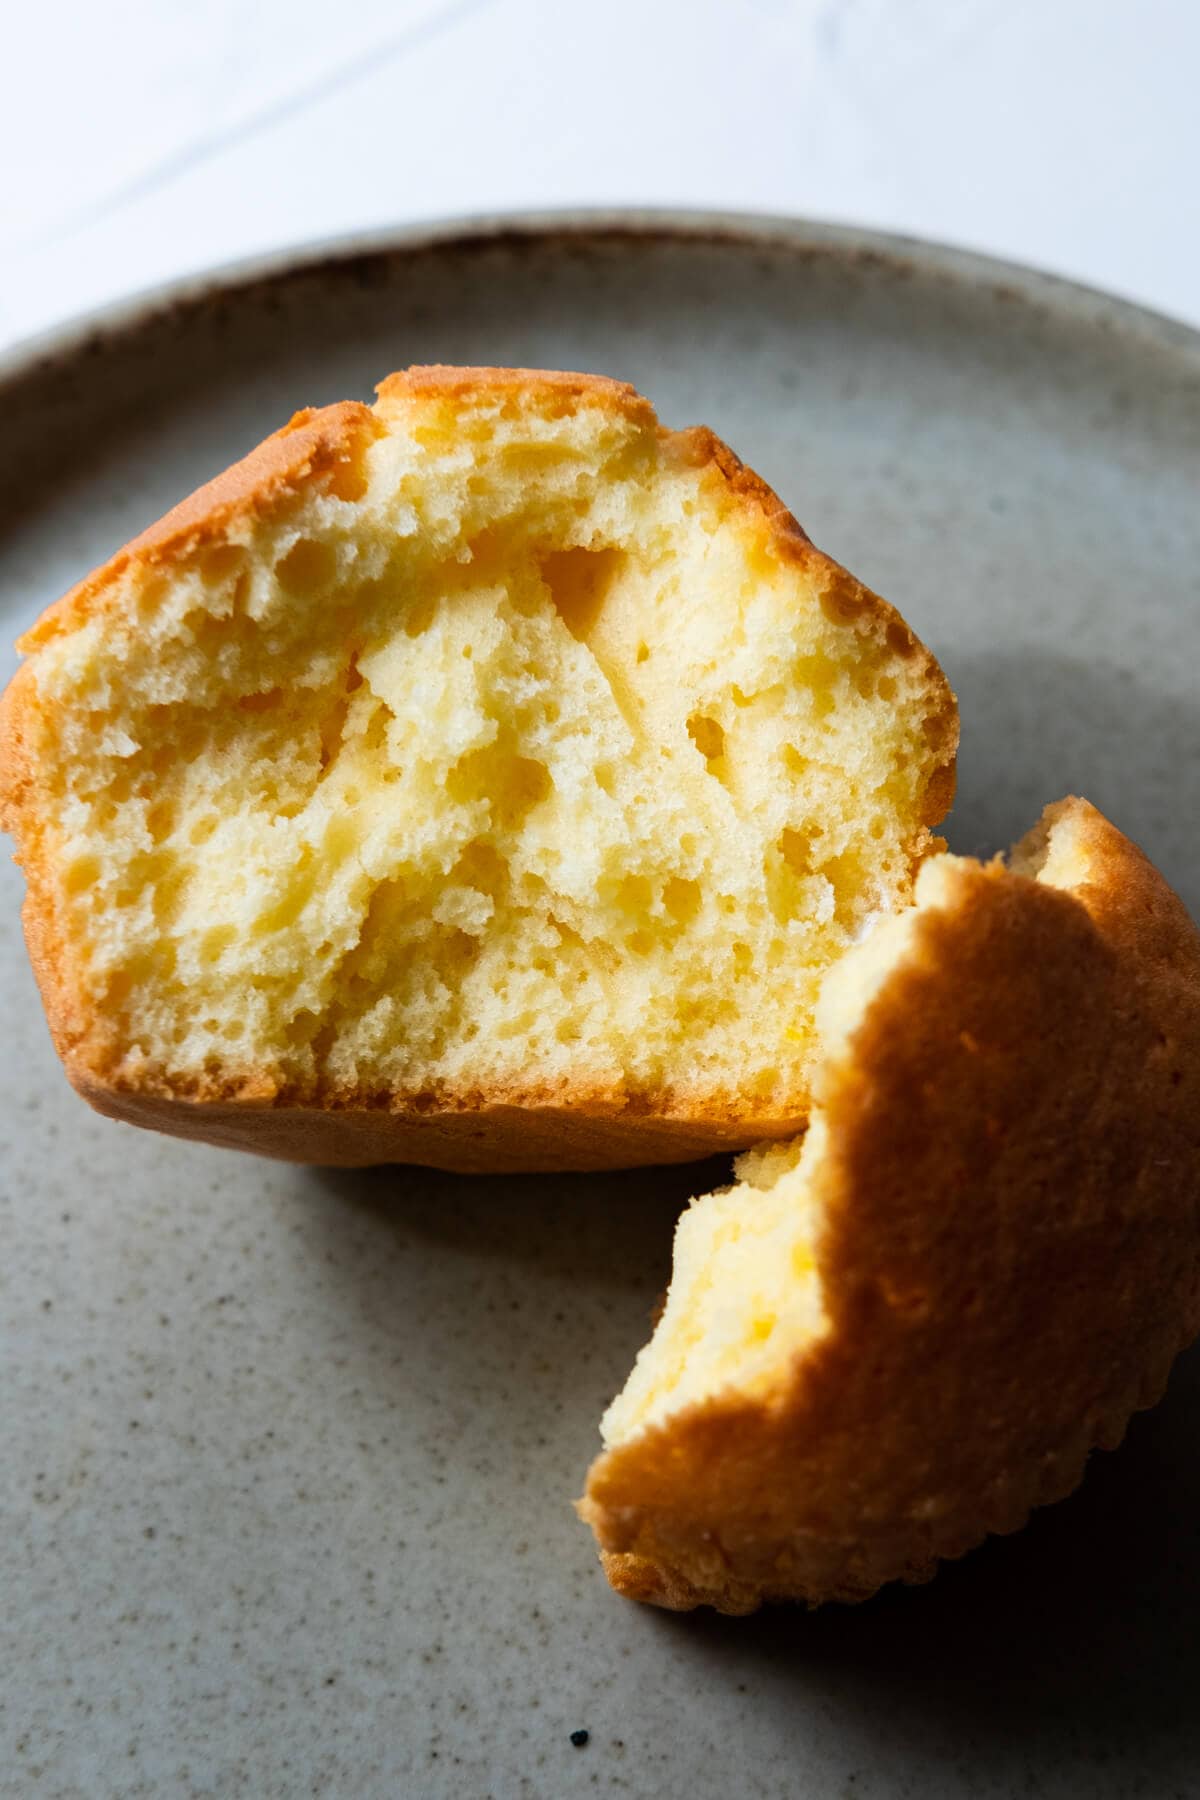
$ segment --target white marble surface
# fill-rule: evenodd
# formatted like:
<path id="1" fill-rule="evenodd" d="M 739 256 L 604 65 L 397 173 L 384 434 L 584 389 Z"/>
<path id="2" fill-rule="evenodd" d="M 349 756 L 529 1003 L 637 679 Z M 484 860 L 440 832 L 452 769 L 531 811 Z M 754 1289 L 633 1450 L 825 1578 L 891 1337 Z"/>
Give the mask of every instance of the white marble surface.
<path id="1" fill-rule="evenodd" d="M 44 0 L 7 18 L 5 101 L 0 116 L 0 351 L 69 317 L 165 280 L 279 247 L 381 225 L 517 207 L 652 204 L 745 208 L 847 220 L 959 243 L 1066 273 L 1200 323 L 1200 235 L 1195 228 L 1200 112 L 1193 100 L 1200 22 L 1196 0 L 759 0 L 610 0 L 595 9 L 556 0 L 361 0 L 332 9 L 326 0 L 193 0 L 187 7 L 158 0 Z"/>

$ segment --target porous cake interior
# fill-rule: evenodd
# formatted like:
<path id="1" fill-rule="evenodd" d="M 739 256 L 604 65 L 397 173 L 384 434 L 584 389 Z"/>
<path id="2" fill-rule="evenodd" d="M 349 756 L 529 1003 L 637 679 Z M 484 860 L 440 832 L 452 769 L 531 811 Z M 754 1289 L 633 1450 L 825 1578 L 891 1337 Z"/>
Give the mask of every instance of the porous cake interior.
<path id="1" fill-rule="evenodd" d="M 572 397 L 388 398 L 377 408 L 385 430 L 337 483 L 147 576 L 118 578 L 100 613 L 59 631 L 38 647 L 35 763 L 57 919 L 79 991 L 107 1024 L 117 1075 L 201 1094 L 250 1084 L 300 1096 L 677 1092 L 759 1113 L 804 1091 L 819 980 L 876 914 L 902 904 L 925 839 L 932 679 L 899 632 L 855 628 L 836 590 L 765 550 L 724 481 L 633 412 Z"/>
<path id="2" fill-rule="evenodd" d="M 735 1160 L 736 1185 L 693 1200 L 676 1227 L 671 1286 L 653 1337 L 640 1353 L 631 1376 L 601 1421 L 604 1441 L 610 1448 L 694 1404 L 731 1392 L 759 1402 L 784 1390 L 797 1364 L 828 1329 L 820 1276 L 820 1238 L 830 1145 L 829 1126 L 818 1103 L 803 1137 L 750 1150 Z M 930 858 L 919 871 L 913 907 L 878 922 L 867 938 L 830 969 L 818 1001 L 816 1024 L 824 1066 L 855 1056 L 854 1038 L 877 994 L 909 954 L 921 911 L 955 906 L 954 871 L 967 860 L 946 854 Z M 1012 872 L 1068 889 L 1085 877 L 1074 818 L 1069 814 L 1057 822 L 1051 815 L 1015 848 L 1008 861 Z"/>
<path id="3" fill-rule="evenodd" d="M 640 1353 L 629 1381 L 605 1413 L 600 1430 L 610 1448 L 680 1410 L 731 1388 L 748 1397 L 763 1398 L 788 1374 L 792 1360 L 820 1335 L 826 1324 L 813 1245 L 820 1217 L 809 1175 L 822 1147 L 824 1124 L 816 1114 L 803 1139 L 749 1151 L 735 1161 L 736 1185 L 694 1200 L 676 1225 L 670 1292 L 653 1337 Z"/>

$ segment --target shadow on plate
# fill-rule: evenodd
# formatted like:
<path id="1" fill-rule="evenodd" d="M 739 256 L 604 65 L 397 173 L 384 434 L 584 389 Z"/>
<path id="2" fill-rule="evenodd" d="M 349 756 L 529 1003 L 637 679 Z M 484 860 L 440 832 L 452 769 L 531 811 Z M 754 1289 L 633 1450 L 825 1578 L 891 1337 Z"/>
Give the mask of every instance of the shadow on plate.
<path id="1" fill-rule="evenodd" d="M 303 1178 L 316 1204 L 302 1210 L 303 1230 L 346 1323 L 345 1351 L 357 1382 L 390 1407 L 402 1401 L 411 1423 L 423 1419 L 444 1439 L 448 1407 L 473 1421 L 469 1434 L 489 1436 L 500 1420 L 508 1440 L 545 1459 L 545 1488 L 537 1500 L 544 1527 L 558 1529 L 599 1445 L 599 1419 L 648 1336 L 653 1307 L 669 1281 L 673 1227 L 689 1197 L 729 1178 L 729 1159 L 713 1163 L 589 1176 L 463 1177 L 404 1167 L 354 1171 L 309 1171 Z M 571 1521 L 562 1541 L 572 1569 L 590 1575 L 593 1565 L 585 1533 Z"/>
<path id="2" fill-rule="evenodd" d="M 1200 1791 L 1200 1414 L 1199 1346 L 1178 1362 L 1164 1403 L 1135 1419 L 1120 1450 L 1093 1455 L 1083 1487 L 1067 1501 L 1036 1513 L 1024 1531 L 983 1545 L 922 1588 L 889 1588 L 861 1607 L 828 1607 L 811 1614 L 781 1606 L 742 1621 L 705 1612 L 665 1619 L 664 1628 L 721 1657 L 734 1680 L 788 1679 L 835 1689 L 838 1705 L 901 1717 L 907 1739 L 969 1738 L 992 1765 L 994 1748 L 1010 1737 L 1037 1768 L 1083 1750 L 1099 1765 L 1130 1761 L 1129 1786 L 1097 1779 L 1093 1792 L 1166 1796 Z"/>
<path id="3" fill-rule="evenodd" d="M 464 1250 L 474 1257 L 498 1257 L 590 1286 L 645 1287 L 653 1269 L 661 1287 L 669 1274 L 671 1240 L 676 1220 L 690 1198 L 732 1180 L 730 1156 L 720 1156 L 698 1163 L 589 1174 L 464 1177 L 410 1166 L 388 1166 L 359 1170 L 313 1169 L 309 1178 L 380 1233 L 379 1255 L 417 1238 L 444 1251 Z"/>
<path id="4" fill-rule="evenodd" d="M 947 672 L 958 694 L 963 727 L 957 800 L 946 832 L 952 849 L 985 858 L 1007 848 L 1036 822 L 1045 803 L 1080 792 L 1102 810 L 1154 860 L 1196 916 L 1200 911 L 1200 843 L 1188 824 L 1200 811 L 1200 709 L 1193 698 L 1153 688 L 1123 669 L 1039 652 L 997 652 L 947 660 Z M 1182 670 L 1181 687 L 1191 677 Z"/>

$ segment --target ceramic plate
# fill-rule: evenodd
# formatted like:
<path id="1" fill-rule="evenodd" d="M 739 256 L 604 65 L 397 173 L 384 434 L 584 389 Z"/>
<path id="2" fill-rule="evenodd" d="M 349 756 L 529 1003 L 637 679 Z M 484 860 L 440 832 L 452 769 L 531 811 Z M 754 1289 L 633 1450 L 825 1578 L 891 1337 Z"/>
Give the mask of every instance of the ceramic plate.
<path id="1" fill-rule="evenodd" d="M 911 1797 L 1194 1794 L 1200 1760 L 1200 1361 L 1184 1358 L 1161 1408 L 1137 1420 L 1120 1452 L 1096 1457 L 1082 1492 L 913 1590 L 890 1590 L 860 1609 L 775 1610 L 749 1620 L 656 1614 L 612 1597 L 570 1506 L 666 1277 L 673 1217 L 723 1166 L 589 1178 L 459 1179 L 401 1168 L 350 1174 L 298 1169 L 143 1135 L 93 1116 L 64 1083 L 19 940 L 20 877 L 2 876 L 3 1385 L 0 1389 L 0 1732 L 11 1791 L 49 1795 L 728 1796 Z M 194 283 L 27 350 L 0 370 L 0 611 L 6 643 L 72 580 L 302 405 L 362 395 L 387 371 L 417 361 L 545 365 L 608 372 L 638 384 L 668 423 L 708 422 L 778 489 L 821 545 L 894 601 L 940 656 L 960 695 L 964 732 L 953 846 L 988 853 L 1026 829 L 1047 799 L 1081 790 L 1135 837 L 1200 911 L 1200 336 L 1083 290 L 944 250 L 791 222 L 645 217 L 532 220 L 392 237 Z"/>

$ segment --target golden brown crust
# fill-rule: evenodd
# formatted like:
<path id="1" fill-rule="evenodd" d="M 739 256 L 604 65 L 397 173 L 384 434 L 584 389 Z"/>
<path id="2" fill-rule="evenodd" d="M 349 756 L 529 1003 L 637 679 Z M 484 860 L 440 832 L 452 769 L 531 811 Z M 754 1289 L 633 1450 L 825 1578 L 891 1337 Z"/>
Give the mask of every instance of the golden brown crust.
<path id="1" fill-rule="evenodd" d="M 71 977 L 70 964 L 64 946 L 67 937 L 57 918 L 57 888 L 53 879 L 52 854 L 45 849 L 47 826 L 35 799 L 30 737 L 37 699 L 32 664 L 27 662 L 19 669 L 0 699 L 0 827 L 13 833 L 19 845 L 14 858 L 25 871 L 27 887 L 21 914 L 27 949 L 44 1007 L 51 1038 L 70 1078 L 78 1049 L 96 1029 L 93 1012 Z"/>
<path id="2" fill-rule="evenodd" d="M 632 385 L 609 377 L 577 372 L 484 366 L 414 365 L 405 370 L 392 373 L 377 384 L 376 393 L 384 403 L 412 398 L 474 399 L 485 393 L 519 398 L 534 404 L 547 393 L 597 404 L 639 423 L 653 427 L 658 422 L 652 406 Z"/>
<path id="3" fill-rule="evenodd" d="M 28 886 L 23 915 L 26 939 L 56 1048 L 75 1087 L 102 1113 L 157 1129 L 297 1160 L 354 1165 L 395 1159 L 457 1170 L 604 1168 L 691 1158 L 796 1133 L 807 1109 L 807 1095 L 771 1115 L 740 1117 L 709 1095 L 663 1094 L 655 1100 L 631 1101 L 618 1089 L 596 1090 L 579 1081 L 571 1091 L 550 1097 L 534 1092 L 458 1096 L 432 1103 L 425 1096 L 287 1095 L 265 1075 L 235 1082 L 210 1077 L 194 1091 L 165 1090 L 122 1073 L 122 1048 L 72 980 L 45 826 L 34 797 L 32 740 L 37 713 L 36 652 L 51 639 L 103 613 L 122 583 L 153 579 L 245 534 L 253 523 L 278 516 L 314 487 L 354 498 L 364 451 L 384 431 L 387 412 L 407 401 L 460 400 L 493 394 L 537 404 L 553 400 L 598 406 L 657 433 L 659 448 L 691 467 L 708 467 L 766 556 L 802 566 L 814 578 L 829 616 L 873 635 L 905 658 L 915 658 L 934 695 L 929 721 L 930 763 L 921 826 L 911 850 L 914 868 L 931 845 L 929 834 L 952 802 L 958 727 L 956 702 L 937 664 L 890 607 L 815 548 L 776 494 L 705 427 L 669 433 L 634 387 L 605 377 L 567 372 L 432 365 L 394 373 L 379 384 L 376 410 L 351 401 L 300 413 L 243 459 L 177 506 L 47 610 L 20 642 L 29 659 L 0 698 L 0 824 L 16 834 Z"/>
<path id="4" fill-rule="evenodd" d="M 671 1111 L 621 1104 L 619 1099 L 582 1092 L 550 1104 L 536 1096 L 502 1101 L 475 1095 L 455 1105 L 431 1105 L 426 1097 L 394 1096 L 384 1105 L 298 1105 L 245 1092 L 237 1099 L 205 1100 L 142 1092 L 93 1077 L 76 1062 L 67 1061 L 67 1073 L 77 1090 L 104 1116 L 174 1135 L 306 1164 L 357 1168 L 390 1162 L 418 1164 L 459 1173 L 576 1172 L 682 1162 L 745 1147 L 748 1140 L 794 1136 L 796 1118 L 756 1120 L 702 1106 Z"/>
<path id="5" fill-rule="evenodd" d="M 692 1408 L 599 1457 L 580 1510 L 595 1528 L 614 1587 L 662 1605 L 744 1612 L 769 1599 L 860 1600 L 891 1579 L 921 1580 L 987 1535 L 1018 1528 L 1033 1507 L 1071 1492 L 1092 1449 L 1117 1444 L 1132 1412 L 1159 1397 L 1175 1354 L 1200 1330 L 1200 937 L 1181 903 L 1139 850 L 1082 800 L 1049 809 L 1049 819 L 1069 824 L 1086 867 L 1072 892 L 993 867 L 958 866 L 952 906 L 921 911 L 912 950 L 886 980 L 818 1092 L 830 1131 L 820 1190 L 825 1216 L 818 1256 L 830 1326 L 769 1405 L 729 1395 Z"/>
<path id="6" fill-rule="evenodd" d="M 191 494 L 48 608 L 16 645 L 26 655 L 102 610 L 104 598 L 119 578 L 131 571 L 141 573 L 183 562 L 201 545 L 228 543 L 245 524 L 269 517 L 299 495 L 355 475 L 362 451 L 383 430 L 371 409 L 357 402 L 344 402 L 321 409 L 304 409 L 239 461 Z"/>

